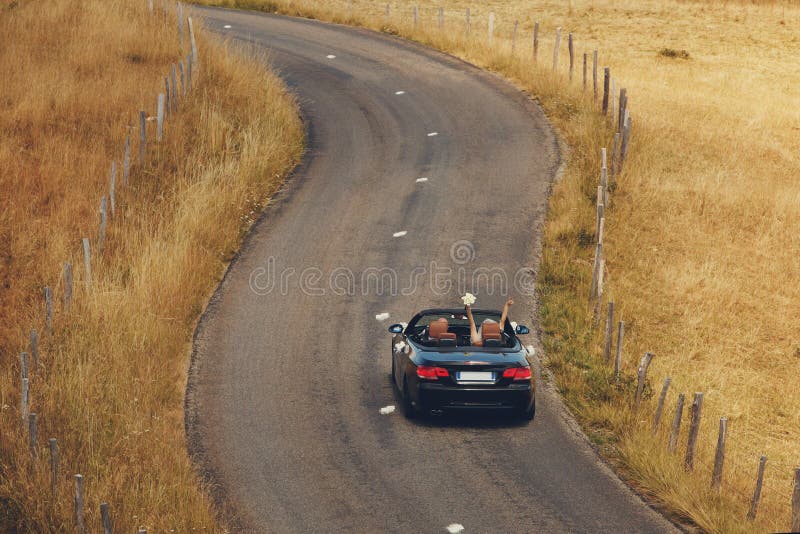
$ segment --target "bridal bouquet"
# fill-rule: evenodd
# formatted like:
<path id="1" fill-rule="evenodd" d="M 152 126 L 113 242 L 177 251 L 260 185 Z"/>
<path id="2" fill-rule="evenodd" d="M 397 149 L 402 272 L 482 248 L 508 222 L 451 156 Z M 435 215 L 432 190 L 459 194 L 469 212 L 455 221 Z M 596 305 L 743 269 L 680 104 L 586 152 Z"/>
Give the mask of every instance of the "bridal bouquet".
<path id="1" fill-rule="evenodd" d="M 462 300 L 465 306 L 470 306 L 475 303 L 476 299 L 474 295 L 470 293 L 466 293 L 462 298 Z"/>

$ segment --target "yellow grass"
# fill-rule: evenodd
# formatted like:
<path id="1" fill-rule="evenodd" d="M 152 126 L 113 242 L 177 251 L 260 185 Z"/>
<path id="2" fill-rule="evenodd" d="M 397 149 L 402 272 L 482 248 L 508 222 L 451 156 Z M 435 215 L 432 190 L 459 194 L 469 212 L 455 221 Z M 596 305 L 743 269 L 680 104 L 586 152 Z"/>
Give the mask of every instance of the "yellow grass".
<path id="1" fill-rule="evenodd" d="M 169 65 L 188 53 L 180 47 L 175 21 L 159 12 L 151 17 L 143 0 L 52 0 L 44 10 L 37 1 L 4 2 L 0 11 L 0 198 L 0 304 L 0 531 L 65 532 L 73 530 L 73 473 L 85 476 L 86 521 L 90 532 L 99 531 L 99 502 L 109 502 L 116 531 L 131 531 L 142 525 L 152 532 L 218 531 L 215 510 L 187 455 L 183 425 L 183 401 L 192 327 L 247 226 L 299 157 L 303 132 L 292 101 L 279 81 L 259 65 L 199 34 L 201 70 L 197 83 L 176 114 L 166 121 L 164 143 L 154 143 L 155 123 L 149 123 L 149 164 L 134 167 L 130 186 L 123 188 L 121 164 L 127 125 L 138 127 L 138 109 L 152 114 Z M 30 370 L 32 410 L 39 416 L 39 458 L 31 459 L 19 411 L 20 375 L 18 353 L 25 349 L 29 328 L 44 328 L 43 286 L 54 288 L 56 314 L 52 335 L 42 335 L 40 367 Z M 99 198 L 108 192 L 108 172 L 113 158 L 119 165 L 116 215 L 110 220 L 105 251 L 100 256 L 96 248 Z M 50 495 L 47 439 L 58 438 L 61 468 L 55 500 Z M 92 239 L 94 288 L 90 295 L 84 290 L 80 238 Z M 75 283 L 72 309 L 67 315 L 61 304 L 65 285 L 60 273 L 64 261 L 72 261 Z M 133 141 L 133 162 L 138 161 L 138 144 Z"/>
<path id="2" fill-rule="evenodd" d="M 420 0 L 419 28 L 411 27 L 413 1 L 390 1 L 390 18 L 384 19 L 385 2 L 362 0 L 213 0 L 207 3 L 256 8 L 362 25 L 416 39 L 500 72 L 537 97 L 570 146 L 567 171 L 553 192 L 541 274 L 542 312 L 548 361 L 569 404 L 590 433 L 639 489 L 707 531 L 775 531 L 789 528 L 792 470 L 800 461 L 800 341 L 797 336 L 800 313 L 800 181 L 800 62 L 800 10 L 787 2 L 676 2 L 672 0 L 446 1 L 444 33 L 437 29 L 435 0 Z M 575 34 L 579 77 L 583 51 L 600 50 L 600 61 L 628 91 L 634 123 L 630 159 L 611 196 L 606 245 L 608 274 L 605 287 L 628 326 L 623 370 L 630 377 L 645 350 L 657 353 L 650 372 L 655 390 L 667 374 L 674 380 L 665 418 L 669 421 L 676 392 L 706 392 L 698 467 L 693 475 L 684 474 L 680 460 L 664 453 L 664 435 L 655 442 L 648 434 L 653 401 L 648 400 L 639 417 L 634 419 L 627 406 L 633 385 L 628 378 L 617 384 L 598 358 L 601 340 L 586 303 L 594 237 L 594 193 L 599 177 L 599 147 L 610 146 L 611 129 L 597 122 L 590 98 L 582 97 L 578 81 L 566 90 L 566 33 Z M 729 417 L 728 455 L 722 494 L 718 497 L 709 491 L 711 455 L 719 416 Z M 761 453 L 769 457 L 759 517 L 755 525 L 743 522 Z M 555 80 L 549 73 L 555 27 L 563 27 L 560 75 Z M 529 60 L 533 22 L 540 21 L 542 34 L 538 69 Z M 486 46 L 488 12 L 497 13 L 495 44 Z M 510 57 L 510 37 L 514 20 L 520 21 L 516 58 Z M 464 8 L 472 10 L 472 38 L 464 40 Z M 688 59 L 671 58 L 658 53 L 664 48 L 688 52 Z"/>

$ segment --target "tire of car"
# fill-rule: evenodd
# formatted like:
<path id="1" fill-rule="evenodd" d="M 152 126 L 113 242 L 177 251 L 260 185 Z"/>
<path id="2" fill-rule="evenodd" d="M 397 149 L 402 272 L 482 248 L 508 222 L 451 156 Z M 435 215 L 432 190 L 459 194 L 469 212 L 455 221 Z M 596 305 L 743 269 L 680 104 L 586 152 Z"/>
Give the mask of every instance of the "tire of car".
<path id="1" fill-rule="evenodd" d="M 534 397 L 530 407 L 520 410 L 520 417 L 526 421 L 530 421 L 534 419 L 536 409 L 536 405 L 535 396 Z"/>

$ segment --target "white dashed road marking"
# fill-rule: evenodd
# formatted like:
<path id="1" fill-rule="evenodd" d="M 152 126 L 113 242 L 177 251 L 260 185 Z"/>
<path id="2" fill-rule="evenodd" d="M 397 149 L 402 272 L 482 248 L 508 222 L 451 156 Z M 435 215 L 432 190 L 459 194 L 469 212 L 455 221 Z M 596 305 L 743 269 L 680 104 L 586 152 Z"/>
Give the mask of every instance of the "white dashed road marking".
<path id="1" fill-rule="evenodd" d="M 382 312 L 384 313 L 377 314 L 375 317 L 375 319 L 379 321 L 383 321 L 389 318 L 390 316 L 391 315 L 387 312 Z"/>
<path id="2" fill-rule="evenodd" d="M 228 29 L 232 28 L 231 27 L 231 25 L 224 25 L 223 28 Z"/>
<path id="3" fill-rule="evenodd" d="M 393 235 L 393 237 L 402 237 L 406 235 L 407 233 L 407 231 L 398 231 L 400 232 L 395 232 Z"/>
<path id="4" fill-rule="evenodd" d="M 449 533 L 454 534 L 460 533 L 460 532 L 464 530 L 464 529 L 463 525 L 455 523 L 454 523 L 447 526 L 446 529 Z"/>
<path id="5" fill-rule="evenodd" d="M 380 414 L 385 415 L 391 414 L 395 411 L 395 407 L 394 405 L 390 405 L 385 407 L 380 408 Z"/>
<path id="6" fill-rule="evenodd" d="M 438 134 L 438 132 L 431 132 L 426 135 L 429 137 L 437 136 Z"/>
<path id="7" fill-rule="evenodd" d="M 335 59 L 336 57 L 335 55 L 331 54 L 330 54 L 326 56 L 329 59 Z"/>
<path id="8" fill-rule="evenodd" d="M 534 355 L 535 350 L 533 346 L 531 345 L 529 345 L 525 347 L 525 348 L 529 355 Z"/>
<path id="9" fill-rule="evenodd" d="M 404 95 L 405 93 L 405 91 L 401 91 L 403 90 L 399 91 L 397 91 L 396 90 L 395 95 Z"/>
<path id="10" fill-rule="evenodd" d="M 415 180 L 417 181 L 415 182 L 419 183 L 426 182 L 428 181 L 428 177 L 421 177 Z"/>

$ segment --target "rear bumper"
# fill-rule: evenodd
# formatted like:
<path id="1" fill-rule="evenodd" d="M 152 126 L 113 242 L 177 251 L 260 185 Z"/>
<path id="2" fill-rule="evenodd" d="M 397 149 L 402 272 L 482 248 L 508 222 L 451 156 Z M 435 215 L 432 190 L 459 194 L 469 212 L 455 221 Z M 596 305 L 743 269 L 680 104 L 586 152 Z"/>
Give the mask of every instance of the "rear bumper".
<path id="1" fill-rule="evenodd" d="M 500 387 L 483 387 L 455 386 L 431 382 L 420 382 L 419 386 L 417 404 L 420 409 L 428 410 L 449 409 L 507 409 L 524 410 L 530 408 L 534 398 L 534 389 L 532 383 L 528 382 Z"/>

